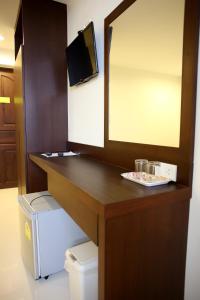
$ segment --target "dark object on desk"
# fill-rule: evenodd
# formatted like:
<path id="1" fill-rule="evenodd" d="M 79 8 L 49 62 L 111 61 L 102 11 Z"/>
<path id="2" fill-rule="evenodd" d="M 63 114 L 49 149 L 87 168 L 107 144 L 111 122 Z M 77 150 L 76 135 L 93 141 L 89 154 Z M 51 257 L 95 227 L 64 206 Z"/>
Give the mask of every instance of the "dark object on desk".
<path id="1" fill-rule="evenodd" d="M 46 154 L 45 152 L 46 156 L 50 157 L 51 155 L 52 157 L 52 153 L 50 152 L 46 152 Z"/>
<path id="2" fill-rule="evenodd" d="M 63 152 L 58 152 L 58 157 L 63 157 L 64 156 Z"/>

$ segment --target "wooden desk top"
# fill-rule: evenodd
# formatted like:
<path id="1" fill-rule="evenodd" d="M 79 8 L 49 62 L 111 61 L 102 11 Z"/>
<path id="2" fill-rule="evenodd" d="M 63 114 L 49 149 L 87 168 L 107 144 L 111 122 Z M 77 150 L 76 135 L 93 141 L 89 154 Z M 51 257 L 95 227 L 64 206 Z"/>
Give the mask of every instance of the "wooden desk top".
<path id="1" fill-rule="evenodd" d="M 116 299 L 133 299 L 136 294 L 136 299 L 153 299 L 159 286 L 159 299 L 168 294 L 170 286 L 170 298 L 175 299 L 182 299 L 182 292 L 184 288 L 184 275 L 187 232 L 190 192 L 190 188 L 182 185 L 172 184 L 150 188 L 142 186 L 124 179 L 120 176 L 124 169 L 101 162 L 84 155 L 59 158 L 44 158 L 39 155 L 30 155 L 31 160 L 47 172 L 49 191 L 63 208 L 99 248 L 99 292 L 101 300 Z"/>
<path id="2" fill-rule="evenodd" d="M 68 157 L 48 158 L 45 158 L 38 154 L 31 154 L 30 156 L 31 160 L 41 167 L 44 170 L 48 173 L 53 171 L 63 176 L 74 185 L 99 202 L 101 205 L 106 206 L 131 200 L 144 198 L 179 191 L 183 190 L 189 192 L 189 188 L 185 186 L 177 184 L 170 184 L 154 187 L 146 187 L 122 178 L 120 174 L 128 170 L 99 161 L 85 155 L 81 155 Z"/>

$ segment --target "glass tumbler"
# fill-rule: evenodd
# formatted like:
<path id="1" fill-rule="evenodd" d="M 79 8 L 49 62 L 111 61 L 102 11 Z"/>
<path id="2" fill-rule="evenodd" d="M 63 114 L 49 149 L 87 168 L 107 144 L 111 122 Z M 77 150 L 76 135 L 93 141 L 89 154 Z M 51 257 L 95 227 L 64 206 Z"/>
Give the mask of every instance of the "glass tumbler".
<path id="1" fill-rule="evenodd" d="M 146 167 L 148 163 L 148 160 L 146 159 L 136 159 L 135 162 L 135 172 L 144 172 L 146 171 Z"/>
<path id="2" fill-rule="evenodd" d="M 145 172 L 149 174 L 155 175 L 155 170 L 156 166 L 158 166 L 161 164 L 157 161 L 149 161 L 147 165 L 144 167 L 146 168 Z"/>

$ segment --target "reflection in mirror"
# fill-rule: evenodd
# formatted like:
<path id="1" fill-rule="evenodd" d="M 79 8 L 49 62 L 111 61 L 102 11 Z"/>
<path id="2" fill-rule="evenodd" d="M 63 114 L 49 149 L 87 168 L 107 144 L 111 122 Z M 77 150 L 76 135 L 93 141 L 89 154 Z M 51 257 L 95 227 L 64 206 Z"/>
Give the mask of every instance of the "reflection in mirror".
<path id="1" fill-rule="evenodd" d="M 180 131 L 181 99 L 182 63 L 183 41 L 184 11 L 185 0 L 137 0 L 111 24 L 112 30 L 112 37 L 110 53 L 109 80 L 109 140 L 174 147 L 179 147 Z"/>

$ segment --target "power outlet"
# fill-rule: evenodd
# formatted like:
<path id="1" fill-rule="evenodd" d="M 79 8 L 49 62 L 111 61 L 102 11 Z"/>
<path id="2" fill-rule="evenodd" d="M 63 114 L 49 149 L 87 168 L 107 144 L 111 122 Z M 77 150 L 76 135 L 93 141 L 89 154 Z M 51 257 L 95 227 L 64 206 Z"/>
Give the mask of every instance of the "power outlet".
<path id="1" fill-rule="evenodd" d="M 170 179 L 172 181 L 176 182 L 177 178 L 177 165 L 169 164 L 161 162 L 160 161 L 160 165 L 158 166 L 156 166 L 155 171 L 155 175 L 166 177 Z"/>

